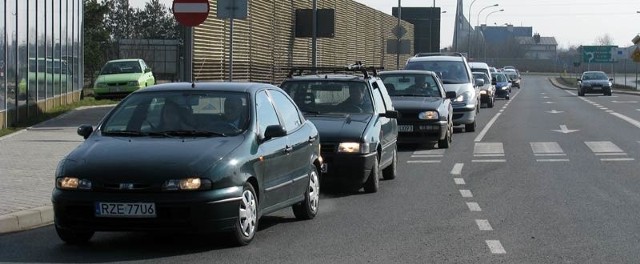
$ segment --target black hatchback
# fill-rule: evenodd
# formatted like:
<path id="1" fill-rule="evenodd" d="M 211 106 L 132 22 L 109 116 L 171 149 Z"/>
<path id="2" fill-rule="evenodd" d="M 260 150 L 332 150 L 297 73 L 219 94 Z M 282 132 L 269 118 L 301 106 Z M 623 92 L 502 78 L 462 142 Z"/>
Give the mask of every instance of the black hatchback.
<path id="1" fill-rule="evenodd" d="M 318 129 L 321 137 L 322 155 L 325 165 L 322 177 L 323 182 L 328 182 L 335 187 L 341 187 L 351 191 L 356 191 L 364 187 L 365 192 L 378 192 L 380 174 L 386 179 L 396 178 L 397 156 L 397 120 L 398 112 L 394 110 L 391 100 L 383 83 L 376 75 L 375 68 L 371 74 L 364 67 L 346 68 L 316 68 L 317 72 L 323 70 L 332 71 L 354 71 L 363 75 L 347 74 L 314 74 L 303 76 L 290 76 L 280 86 L 292 97 L 306 117 L 314 123 Z"/>
<path id="2" fill-rule="evenodd" d="M 295 218 L 310 219 L 315 217 L 319 203 L 319 170 L 321 166 L 319 135 L 314 125 L 305 119 L 289 96 L 279 88 L 268 84 L 246 83 L 171 83 L 159 85 L 132 93 L 122 101 L 94 128 L 89 125 L 80 126 L 77 133 L 87 139 L 60 162 L 55 174 L 55 187 L 52 198 L 55 215 L 55 228 L 60 238 L 67 243 L 82 243 L 90 239 L 96 231 L 195 232 L 226 231 L 232 234 L 237 245 L 246 245 L 253 240 L 261 216 L 292 205 Z"/>

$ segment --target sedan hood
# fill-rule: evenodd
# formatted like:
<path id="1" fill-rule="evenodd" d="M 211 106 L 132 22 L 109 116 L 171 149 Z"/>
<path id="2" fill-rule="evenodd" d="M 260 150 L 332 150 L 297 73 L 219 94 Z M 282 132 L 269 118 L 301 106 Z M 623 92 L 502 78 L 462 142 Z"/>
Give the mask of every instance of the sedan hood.
<path id="1" fill-rule="evenodd" d="M 121 82 L 138 81 L 140 77 L 143 74 L 139 73 L 122 73 L 120 74 L 115 74 L 101 75 L 97 78 L 96 83 L 111 82 Z"/>
<path id="2" fill-rule="evenodd" d="M 420 97 L 396 96 L 392 96 L 392 100 L 394 108 L 399 111 L 409 110 L 413 111 L 418 110 L 433 110 L 438 109 L 439 106 L 442 105 L 443 98 L 431 97 Z"/>
<path id="3" fill-rule="evenodd" d="M 473 87 L 468 83 L 465 83 L 461 84 L 445 84 L 443 85 L 444 89 L 448 92 L 452 91 L 456 92 L 457 95 L 470 91 L 474 91 Z"/>
<path id="4" fill-rule="evenodd" d="M 373 114 L 346 114 L 342 115 L 324 115 L 306 116 L 317 128 L 320 135 L 321 141 L 332 142 L 337 142 L 352 141 L 359 142 L 366 128 L 368 123 L 372 118 Z"/>
<path id="5" fill-rule="evenodd" d="M 61 168 L 61 173 L 85 178 L 112 181 L 135 180 L 164 178 L 179 178 L 191 176 L 201 176 L 211 167 L 239 146 L 243 140 L 243 136 L 229 137 L 199 138 L 153 138 L 143 137 L 137 138 L 115 137 L 92 137 L 67 156 Z"/>

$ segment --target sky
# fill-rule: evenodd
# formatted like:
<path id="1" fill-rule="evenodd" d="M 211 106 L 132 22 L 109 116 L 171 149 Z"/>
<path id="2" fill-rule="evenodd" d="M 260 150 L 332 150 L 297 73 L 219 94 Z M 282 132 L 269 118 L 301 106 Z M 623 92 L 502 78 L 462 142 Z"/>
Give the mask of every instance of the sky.
<path id="1" fill-rule="evenodd" d="M 490 26 L 509 24 L 516 26 L 532 27 L 534 33 L 538 33 L 544 37 L 555 37 L 560 49 L 572 46 L 597 44 L 597 39 L 607 35 L 613 40 L 613 44 L 622 47 L 633 45 L 631 41 L 640 31 L 640 0 L 493 0 L 464 0 L 464 16 L 469 17 L 469 5 L 474 1 L 471 7 L 471 25 L 486 24 Z M 441 19 L 441 47 L 451 46 L 453 37 L 454 19 L 457 0 L 435 0 L 435 5 L 445 11 Z M 353 0 L 391 15 L 392 8 L 398 6 L 398 0 Z M 401 0 L 401 6 L 406 7 L 433 7 L 434 0 Z M 143 7 L 146 0 L 129 0 L 133 7 Z M 171 6 L 172 0 L 162 0 L 167 6 Z M 497 3 L 498 7 L 489 7 Z"/>

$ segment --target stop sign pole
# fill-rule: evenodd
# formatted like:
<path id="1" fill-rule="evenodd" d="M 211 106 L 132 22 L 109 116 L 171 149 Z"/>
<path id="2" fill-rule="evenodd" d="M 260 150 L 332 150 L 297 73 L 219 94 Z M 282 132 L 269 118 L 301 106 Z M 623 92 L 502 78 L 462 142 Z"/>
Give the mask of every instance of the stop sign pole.
<path id="1" fill-rule="evenodd" d="M 184 54 L 183 65 L 184 63 L 183 81 L 187 81 L 189 82 L 193 81 L 193 27 L 200 25 L 205 21 L 209 13 L 210 9 L 208 0 L 174 0 L 173 2 L 172 9 L 174 16 L 178 23 L 185 27 L 184 42 Z"/>

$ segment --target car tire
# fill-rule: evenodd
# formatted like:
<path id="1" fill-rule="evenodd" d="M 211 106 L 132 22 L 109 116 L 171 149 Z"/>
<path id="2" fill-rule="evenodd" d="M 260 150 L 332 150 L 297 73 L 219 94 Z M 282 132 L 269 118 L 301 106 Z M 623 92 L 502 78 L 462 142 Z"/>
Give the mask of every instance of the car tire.
<path id="1" fill-rule="evenodd" d="M 258 201 L 254 187 L 249 183 L 245 183 L 242 193 L 241 199 L 238 208 L 238 215 L 233 232 L 233 237 L 236 244 L 241 246 L 248 245 L 253 239 L 257 230 L 258 222 L 257 214 L 258 206 Z"/>
<path id="2" fill-rule="evenodd" d="M 378 191 L 379 187 L 379 176 L 380 172 L 378 156 L 376 155 L 374 159 L 374 163 L 372 167 L 371 172 L 367 180 L 364 184 L 363 188 L 366 193 L 375 193 Z"/>
<path id="3" fill-rule="evenodd" d="M 438 141 L 438 148 L 445 149 L 450 147 L 452 140 L 452 136 L 453 132 L 452 125 L 448 124 L 445 139 L 441 140 Z"/>
<path id="4" fill-rule="evenodd" d="M 582 89 L 578 89 L 578 96 L 584 96 L 585 94 L 583 90 Z"/>
<path id="5" fill-rule="evenodd" d="M 604 93 L 604 95 L 608 96 L 612 96 L 612 91 L 610 90 L 606 90 Z"/>
<path id="6" fill-rule="evenodd" d="M 494 96 L 493 98 L 492 96 L 487 104 L 488 108 L 493 108 L 494 106 L 495 100 Z"/>
<path id="7" fill-rule="evenodd" d="M 295 217 L 299 220 L 306 220 L 313 219 L 317 215 L 319 203 L 320 183 L 319 175 L 317 169 L 314 165 L 310 165 L 309 178 L 308 185 L 304 194 L 305 199 L 301 202 L 292 206 L 292 209 Z"/>
<path id="8" fill-rule="evenodd" d="M 91 239 L 94 234 L 94 232 L 90 231 L 78 231 L 67 229 L 61 228 L 56 226 L 55 228 L 58 235 L 61 240 L 68 244 L 82 244 L 86 243 Z"/>
<path id="9" fill-rule="evenodd" d="M 470 124 L 465 124 L 465 132 L 474 132 L 476 128 L 476 122 L 474 119 L 474 122 Z M 508 100 L 508 97 L 507 98 Z"/>
<path id="10" fill-rule="evenodd" d="M 505 99 L 508 100 L 510 100 L 510 96 L 507 94 L 506 96 L 505 94 Z"/>
<path id="11" fill-rule="evenodd" d="M 383 179 L 387 180 L 391 180 L 396 178 L 397 174 L 397 146 L 396 146 L 393 151 L 393 159 L 391 164 L 385 168 L 384 168 L 382 173 L 383 175 Z"/>

